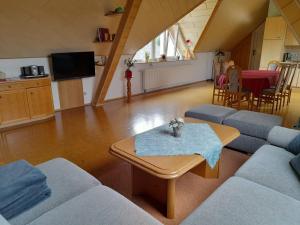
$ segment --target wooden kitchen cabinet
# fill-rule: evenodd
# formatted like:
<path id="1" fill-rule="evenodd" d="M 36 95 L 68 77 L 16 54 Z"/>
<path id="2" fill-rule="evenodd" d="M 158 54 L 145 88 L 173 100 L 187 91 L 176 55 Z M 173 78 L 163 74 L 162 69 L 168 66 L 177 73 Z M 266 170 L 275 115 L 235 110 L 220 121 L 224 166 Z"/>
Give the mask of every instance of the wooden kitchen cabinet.
<path id="1" fill-rule="evenodd" d="M 268 17 L 266 20 L 265 26 L 264 39 L 271 40 L 281 40 L 285 38 L 285 33 L 287 25 L 283 17 Z"/>
<path id="2" fill-rule="evenodd" d="M 283 18 L 281 17 L 268 17 L 266 20 L 264 33 L 260 63 L 260 69 L 267 69 L 268 63 L 272 60 L 282 61 L 282 58 L 284 50 L 284 44 L 287 25 Z"/>
<path id="3" fill-rule="evenodd" d="M 1 125 L 9 124 L 10 123 L 14 123 L 26 120 L 29 120 L 30 118 L 27 101 L 26 90 L 23 89 L 19 90 L 5 91 L 0 93 L 0 107 L 1 121 Z"/>
<path id="4" fill-rule="evenodd" d="M 41 78 L 37 79 L 32 79 L 28 80 L 24 79 L 14 79 L 3 82 L 0 83 L 0 129 L 7 128 L 13 126 L 29 123 L 31 123 L 45 119 L 47 119 L 54 116 L 54 111 L 52 95 L 51 88 L 51 82 L 49 78 Z"/>
<path id="5" fill-rule="evenodd" d="M 32 118 L 38 118 L 46 116 L 52 115 L 54 110 L 53 105 L 52 95 L 51 91 L 50 86 L 44 86 L 42 87 L 28 88 L 27 91 L 28 104 L 29 108 L 30 116 Z"/>

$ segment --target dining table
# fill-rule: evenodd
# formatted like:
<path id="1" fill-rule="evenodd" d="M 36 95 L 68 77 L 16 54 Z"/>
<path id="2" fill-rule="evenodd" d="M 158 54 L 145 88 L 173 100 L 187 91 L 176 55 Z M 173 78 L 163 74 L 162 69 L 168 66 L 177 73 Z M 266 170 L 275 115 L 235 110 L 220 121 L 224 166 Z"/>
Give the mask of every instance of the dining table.
<path id="1" fill-rule="evenodd" d="M 242 70 L 241 74 L 242 78 L 242 82 L 243 88 L 251 92 L 253 96 L 254 97 L 258 97 L 262 92 L 265 89 L 272 88 L 270 87 L 276 86 L 276 84 L 278 80 L 280 72 L 279 71 L 265 70 Z"/>

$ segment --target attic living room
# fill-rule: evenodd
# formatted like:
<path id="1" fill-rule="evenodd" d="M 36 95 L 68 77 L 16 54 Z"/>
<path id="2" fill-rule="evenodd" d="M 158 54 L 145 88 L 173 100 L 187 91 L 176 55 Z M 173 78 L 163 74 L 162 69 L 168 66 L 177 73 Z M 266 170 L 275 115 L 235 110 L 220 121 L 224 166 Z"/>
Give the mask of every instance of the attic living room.
<path id="1" fill-rule="evenodd" d="M 135 224 L 200 225 L 300 225 L 300 0 L 129 0 L 34 0 L 22 2 L 15 0 L 1 0 L 0 25 L 0 225 L 131 225 Z"/>

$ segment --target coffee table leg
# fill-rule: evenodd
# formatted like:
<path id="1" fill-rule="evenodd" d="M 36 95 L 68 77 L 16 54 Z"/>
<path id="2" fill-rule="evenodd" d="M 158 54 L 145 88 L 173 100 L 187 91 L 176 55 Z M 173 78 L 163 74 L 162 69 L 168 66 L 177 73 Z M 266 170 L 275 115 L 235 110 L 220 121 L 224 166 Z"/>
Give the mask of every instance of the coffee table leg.
<path id="1" fill-rule="evenodd" d="M 167 218 L 172 219 L 175 217 L 175 182 L 176 184 L 175 179 L 171 179 L 167 181 Z"/>
<path id="2" fill-rule="evenodd" d="M 154 200 L 165 208 L 166 212 L 166 216 L 171 219 L 175 217 L 175 187 L 176 179 L 162 179 L 154 176 L 132 165 L 132 195 L 145 195 L 149 197 Z"/>

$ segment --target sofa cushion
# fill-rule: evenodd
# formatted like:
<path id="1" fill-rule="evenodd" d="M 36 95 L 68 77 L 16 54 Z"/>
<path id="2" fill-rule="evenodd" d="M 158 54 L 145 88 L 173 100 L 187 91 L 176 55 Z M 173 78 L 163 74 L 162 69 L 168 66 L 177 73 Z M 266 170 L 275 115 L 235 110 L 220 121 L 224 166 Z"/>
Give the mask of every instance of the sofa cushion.
<path id="1" fill-rule="evenodd" d="M 300 183 L 296 175 L 292 169 L 289 163 L 294 156 L 293 154 L 289 152 L 284 149 L 270 145 L 264 145 L 237 171 L 235 175 L 252 181 L 278 191 L 282 193 L 290 196 L 300 201 Z"/>
<path id="2" fill-rule="evenodd" d="M 249 153 L 253 153 L 257 150 L 262 146 L 267 143 L 264 139 L 263 139 L 242 134 L 240 136 L 226 146 L 228 147 L 242 151 Z"/>
<path id="3" fill-rule="evenodd" d="M 299 225 L 300 217 L 300 202 L 288 196 L 263 186 L 239 177 L 233 177 L 229 179 L 214 192 L 206 201 L 181 223 L 183 225 L 281 225 L 285 224 L 294 225 Z"/>
<path id="4" fill-rule="evenodd" d="M 288 151 L 294 154 L 299 154 L 300 152 L 300 134 L 298 134 L 289 144 L 287 148 Z"/>
<path id="5" fill-rule="evenodd" d="M 112 225 L 128 225 L 137 224 L 141 225 L 162 224 L 147 213 L 124 197 L 116 192 L 105 186 L 99 186 L 93 188 L 70 200 L 43 215 L 32 222 L 28 225 L 99 225 L 103 224 Z"/>
<path id="6" fill-rule="evenodd" d="M 222 123 L 223 120 L 228 116 L 238 111 L 235 109 L 218 105 L 206 104 L 200 106 L 189 110 L 185 113 L 185 117 L 189 117 L 199 119 L 213 122 L 218 123 Z"/>
<path id="7" fill-rule="evenodd" d="M 297 156 L 291 159 L 290 164 L 293 169 L 296 173 L 299 179 L 300 179 L 300 152 Z"/>
<path id="8" fill-rule="evenodd" d="M 9 221 L 12 225 L 24 225 L 32 221 L 40 216 L 46 212 L 52 209 L 87 190 L 97 185 L 101 185 L 99 181 L 95 178 L 74 164 L 66 160 L 61 158 L 56 158 L 58 159 L 51 160 L 37 166 L 47 177 L 47 182 L 52 192 L 51 196 L 47 199 L 36 206 L 14 218 Z"/>
<path id="9" fill-rule="evenodd" d="M 287 149 L 289 145 L 293 140 L 296 136 L 300 134 L 300 132 L 299 130 L 291 129 L 279 126 L 276 126 L 272 128 L 268 135 L 268 137 L 267 141 L 271 144 L 279 147 Z"/>
<path id="10" fill-rule="evenodd" d="M 269 131 L 275 126 L 280 126 L 282 123 L 282 118 L 279 116 L 262 113 L 255 112 L 243 110 L 242 110 L 233 114 L 226 118 L 223 122 L 223 124 L 231 126 L 236 128 L 243 134 L 247 135 L 264 139 L 267 139 Z"/>

